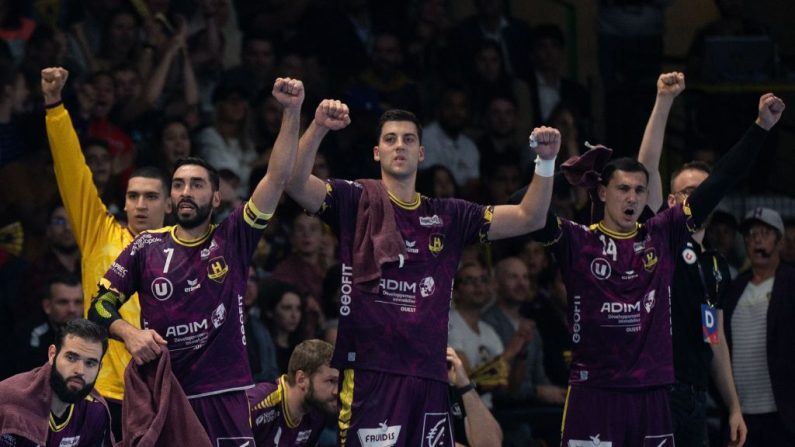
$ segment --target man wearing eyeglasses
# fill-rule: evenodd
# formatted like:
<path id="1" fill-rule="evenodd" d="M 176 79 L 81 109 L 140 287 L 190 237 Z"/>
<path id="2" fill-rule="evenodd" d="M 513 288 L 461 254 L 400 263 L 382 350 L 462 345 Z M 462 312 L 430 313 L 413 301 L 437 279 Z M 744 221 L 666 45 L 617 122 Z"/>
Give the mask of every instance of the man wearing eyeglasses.
<path id="1" fill-rule="evenodd" d="M 781 216 L 771 208 L 756 208 L 748 213 L 740 227 L 751 268 L 733 281 L 727 290 L 725 306 L 725 328 L 733 363 L 733 370 L 743 416 L 748 426 L 747 446 L 795 446 L 795 388 L 791 385 L 795 372 L 795 357 L 791 346 L 795 336 L 795 268 L 780 262 L 784 226 Z"/>

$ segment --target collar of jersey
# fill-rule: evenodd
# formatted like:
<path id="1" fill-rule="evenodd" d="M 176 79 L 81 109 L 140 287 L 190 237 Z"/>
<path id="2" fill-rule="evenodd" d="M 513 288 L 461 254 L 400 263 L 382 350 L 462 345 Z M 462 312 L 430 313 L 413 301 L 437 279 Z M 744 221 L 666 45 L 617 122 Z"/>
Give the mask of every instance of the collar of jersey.
<path id="1" fill-rule="evenodd" d="M 634 230 L 627 232 L 618 232 L 610 230 L 604 226 L 602 220 L 599 223 L 595 225 L 596 228 L 607 235 L 616 239 L 628 239 L 632 238 L 637 235 L 640 225 L 636 221 Z"/>
<path id="2" fill-rule="evenodd" d="M 217 225 L 211 224 L 208 228 L 205 234 L 196 239 L 190 240 L 183 240 L 179 238 L 176 234 L 176 230 L 177 226 L 172 226 L 170 232 L 174 241 L 181 245 L 189 247 L 193 247 L 199 245 L 207 240 L 216 226 Z"/>
<path id="3" fill-rule="evenodd" d="M 280 386 L 283 394 L 282 399 L 282 412 L 284 416 L 285 422 L 288 428 L 294 428 L 299 425 L 300 421 L 293 421 L 293 420 L 289 412 L 289 407 L 287 403 L 287 392 L 286 375 L 282 375 L 279 380 L 280 380 Z"/>
<path id="4" fill-rule="evenodd" d="M 420 193 L 416 193 L 414 201 L 410 203 L 409 202 L 405 202 L 400 199 L 392 193 L 388 191 L 389 198 L 400 207 L 409 210 L 415 210 L 420 206 L 421 202 L 421 197 Z"/>
<path id="5" fill-rule="evenodd" d="M 54 416 L 50 412 L 49 423 L 49 427 L 52 432 L 58 432 L 64 429 L 69 423 L 73 414 L 74 404 L 70 404 L 67 410 L 68 414 L 66 418 L 62 424 L 56 424 Z"/>

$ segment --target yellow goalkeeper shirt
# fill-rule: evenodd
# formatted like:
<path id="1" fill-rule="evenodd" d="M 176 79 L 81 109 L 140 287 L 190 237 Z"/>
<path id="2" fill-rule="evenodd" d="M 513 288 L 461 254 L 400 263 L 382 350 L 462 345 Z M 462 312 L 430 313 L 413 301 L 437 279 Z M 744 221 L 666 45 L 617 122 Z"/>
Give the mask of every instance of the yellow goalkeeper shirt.
<path id="1" fill-rule="evenodd" d="M 47 110 L 46 117 L 47 132 L 53 159 L 56 178 L 62 200 L 81 253 L 82 283 L 84 298 L 84 315 L 87 315 L 91 300 L 97 291 L 97 284 L 120 253 L 134 238 L 133 234 L 107 211 L 92 180 L 92 174 L 87 165 L 69 114 L 62 104 Z M 123 379 L 124 371 L 131 357 L 122 342 L 111 340 L 96 382 L 96 388 L 103 397 L 121 401 L 123 397 L 124 385 Z M 140 329 L 140 304 L 136 293 L 120 309 L 120 314 L 124 320 Z"/>

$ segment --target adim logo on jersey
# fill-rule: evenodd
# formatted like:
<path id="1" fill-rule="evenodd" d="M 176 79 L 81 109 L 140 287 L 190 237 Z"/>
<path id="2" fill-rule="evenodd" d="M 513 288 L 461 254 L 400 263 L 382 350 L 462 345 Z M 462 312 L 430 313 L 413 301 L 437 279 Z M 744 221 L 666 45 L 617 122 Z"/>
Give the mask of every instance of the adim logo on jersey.
<path id="1" fill-rule="evenodd" d="M 430 235 L 428 248 L 431 254 L 437 257 L 442 250 L 443 250 L 444 246 L 444 235 L 439 233 L 434 233 Z"/>
<path id="2" fill-rule="evenodd" d="M 210 260 L 207 268 L 208 274 L 208 278 L 219 283 L 223 283 L 228 272 L 229 268 L 225 261 L 223 256 L 217 257 Z"/>

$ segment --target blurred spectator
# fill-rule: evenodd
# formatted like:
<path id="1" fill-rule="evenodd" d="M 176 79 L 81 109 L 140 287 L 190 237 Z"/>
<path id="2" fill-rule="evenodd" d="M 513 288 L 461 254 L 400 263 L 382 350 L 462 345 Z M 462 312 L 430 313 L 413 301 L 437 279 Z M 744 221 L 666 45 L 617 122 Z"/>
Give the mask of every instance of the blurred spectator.
<path id="1" fill-rule="evenodd" d="M 784 230 L 783 221 L 777 212 L 768 208 L 756 208 L 748 213 L 741 226 L 751 269 L 738 277 L 729 286 L 724 307 L 726 336 L 730 346 L 733 371 L 744 420 L 748 428 L 748 436 L 745 445 L 749 447 L 781 445 L 792 445 L 795 438 L 795 390 L 792 386 L 792 379 L 795 374 L 795 358 L 792 354 L 791 344 L 795 337 L 795 327 L 792 323 L 795 315 L 792 299 L 795 288 L 795 269 L 780 262 L 781 242 Z"/>
<path id="2" fill-rule="evenodd" d="M 96 53 L 90 53 L 84 54 L 90 71 L 108 70 L 120 64 L 125 63 L 139 64 L 144 56 L 144 48 L 140 44 L 140 38 L 142 30 L 140 17 L 131 9 L 122 8 L 111 12 L 103 28 L 99 49 Z"/>
<path id="3" fill-rule="evenodd" d="M 444 71 L 453 63 L 450 50 L 448 46 L 448 34 L 452 24 L 445 0 L 420 0 L 414 3 L 415 9 L 410 11 L 411 23 L 413 28 L 406 39 L 405 64 L 407 73 L 420 83 L 421 95 L 424 105 L 428 105 L 435 96 L 442 81 Z M 423 107 L 422 116 L 429 116 L 433 111 Z"/>
<path id="4" fill-rule="evenodd" d="M 522 170 L 519 162 L 519 158 L 515 153 L 492 156 L 487 170 L 483 171 L 483 175 L 481 192 L 486 195 L 477 201 L 480 203 L 488 203 L 496 205 L 507 204 L 510 196 L 524 184 Z"/>
<path id="5" fill-rule="evenodd" d="M 25 2 L 7 0 L 0 3 L 0 39 L 6 43 L 10 49 L 14 61 L 18 63 L 22 60 L 26 43 L 33 33 L 37 25 L 34 21 L 29 18 L 24 16 L 24 11 L 26 7 Z"/>
<path id="6" fill-rule="evenodd" d="M 243 201 L 239 193 L 240 179 L 236 174 L 228 169 L 223 168 L 219 170 L 219 187 L 220 205 L 215 209 L 213 219 L 214 223 L 220 223 L 234 211 Z"/>
<path id="7" fill-rule="evenodd" d="M 303 297 L 298 289 L 279 281 L 269 281 L 261 290 L 258 300 L 262 311 L 262 318 L 268 328 L 274 344 L 279 374 L 286 373 L 290 356 L 295 346 L 303 340 L 304 333 L 302 327 L 305 306 Z"/>
<path id="8" fill-rule="evenodd" d="M 60 30 L 45 24 L 39 23 L 27 43 L 25 50 L 25 56 L 21 64 L 22 71 L 31 74 L 37 73 L 42 69 L 54 65 L 58 66 L 67 64 L 66 55 L 66 35 Z"/>
<path id="9" fill-rule="evenodd" d="M 391 109 L 421 110 L 421 106 L 418 85 L 403 71 L 403 49 L 398 35 L 391 32 L 381 32 L 375 35 L 370 63 L 360 75 L 347 94 L 346 102 L 352 110 L 363 109 L 380 115 L 384 111 Z"/>
<path id="10" fill-rule="evenodd" d="M 459 187 L 470 189 L 476 185 L 480 175 L 479 166 L 479 154 L 475 143 L 467 136 L 463 132 L 468 121 L 470 111 L 467 94 L 462 88 L 455 86 L 448 86 L 442 93 L 442 99 L 437 111 L 437 120 L 430 123 L 423 129 L 422 144 L 425 149 L 425 157 L 420 166 L 422 169 L 438 164 L 445 166 L 453 173 Z"/>
<path id="11" fill-rule="evenodd" d="M 272 278 L 287 283 L 300 290 L 305 295 L 312 296 L 316 301 L 322 297 L 322 284 L 326 274 L 325 268 L 321 262 L 321 246 L 323 242 L 323 223 L 319 218 L 305 213 L 299 213 L 293 218 L 290 234 L 291 254 L 276 266 L 272 273 Z"/>
<path id="12" fill-rule="evenodd" d="M 519 258 L 509 257 L 498 262 L 495 267 L 497 301 L 483 313 L 483 320 L 492 325 L 505 345 L 521 342 L 523 347 L 510 366 L 512 375 L 516 374 L 519 379 L 516 385 L 503 392 L 495 393 L 495 407 L 499 410 L 514 408 L 522 408 L 527 410 L 528 406 L 550 404 L 557 406 L 563 404 L 567 391 L 559 386 L 552 385 L 545 371 L 543 344 L 535 323 L 520 314 L 520 309 L 528 301 L 531 291 L 527 268 Z M 498 418 L 503 424 L 506 442 L 512 445 L 529 445 L 530 431 L 543 433 L 554 437 L 560 424 L 559 414 L 550 420 L 537 419 L 528 426 L 526 418 L 515 420 L 501 420 L 498 412 Z"/>
<path id="13" fill-rule="evenodd" d="M 518 256 L 524 263 L 527 268 L 529 277 L 532 282 L 538 284 L 542 289 L 545 284 L 540 284 L 548 280 L 545 276 L 549 276 L 549 270 L 551 263 L 549 255 L 547 253 L 543 244 L 537 241 L 528 238 L 524 243 Z"/>
<path id="14" fill-rule="evenodd" d="M 480 318 L 481 310 L 491 301 L 491 279 L 483 265 L 476 263 L 465 263 L 459 269 L 455 278 L 453 293 L 454 308 L 450 310 L 448 336 L 448 344 L 456 351 L 469 375 L 486 365 L 502 358 L 507 366 L 524 346 L 514 342 L 509 353 L 494 329 Z M 495 368 L 498 373 L 490 376 L 488 381 L 483 381 L 480 392 L 486 407 L 492 408 L 492 396 L 489 391 L 496 387 L 508 387 L 508 367 L 502 369 Z"/>
<path id="15" fill-rule="evenodd" d="M 251 92 L 251 97 L 256 98 L 263 94 L 270 94 L 270 89 L 274 81 L 277 58 L 276 47 L 272 38 L 262 33 L 250 32 L 243 37 L 240 56 L 241 64 L 224 72 L 223 78 L 232 80 L 236 83 L 247 86 Z M 260 28 L 272 31 L 269 28 Z"/>
<path id="16" fill-rule="evenodd" d="M 507 74 L 521 79 L 526 79 L 530 73 L 530 61 L 529 61 L 531 34 L 529 26 L 523 22 L 504 14 L 505 2 L 501 0 L 475 0 L 476 13 L 465 19 L 455 28 L 451 42 L 455 42 L 461 63 L 472 60 L 477 47 L 484 40 L 492 40 L 499 45 Z"/>
<path id="17" fill-rule="evenodd" d="M 250 265 L 244 299 L 245 313 L 245 323 L 246 345 L 248 352 L 249 363 L 254 381 L 259 382 L 274 380 L 278 375 L 275 348 L 270 333 L 261 319 L 261 310 L 257 304 L 259 293 L 259 282 L 256 269 Z"/>
<path id="18" fill-rule="evenodd" d="M 24 76 L 9 62 L 0 62 L 0 167 L 24 156 L 29 149 L 23 137 L 17 128 L 16 117 L 22 111 L 29 95 L 29 90 Z"/>
<path id="19" fill-rule="evenodd" d="M 171 118 L 163 121 L 155 133 L 153 140 L 155 158 L 160 168 L 169 175 L 174 172 L 174 167 L 177 160 L 191 156 L 192 152 L 192 144 L 187 124 L 179 118 Z"/>
<path id="20" fill-rule="evenodd" d="M 65 324 L 71 320 L 83 317 L 83 294 L 79 276 L 71 273 L 55 272 L 47 277 L 42 285 L 42 295 L 38 297 L 43 313 L 37 311 L 20 317 L 24 319 L 16 327 L 10 343 L 10 354 L 8 358 L 13 366 L 6 376 L 8 376 L 32 369 L 42 365 L 47 359 L 48 346 L 55 343 L 58 333 Z"/>
<path id="21" fill-rule="evenodd" d="M 256 146 L 256 150 L 262 157 L 267 159 L 272 148 L 279 130 L 281 123 L 282 107 L 269 91 L 261 93 L 254 103 L 254 116 L 255 124 L 253 127 L 253 139 Z"/>
<path id="22" fill-rule="evenodd" d="M 529 121 L 526 126 L 520 123 L 516 101 L 512 96 L 496 95 L 487 100 L 482 121 L 484 133 L 478 140 L 477 144 L 480 155 L 480 172 L 487 172 L 490 168 L 494 157 L 507 156 L 515 157 L 522 175 L 529 174 L 531 153 L 527 148 L 527 144 Z"/>
<path id="23" fill-rule="evenodd" d="M 585 123 L 587 129 L 591 114 L 590 105 L 590 96 L 587 90 L 577 82 L 564 76 L 565 52 L 565 42 L 563 31 L 555 24 L 543 24 L 536 26 L 533 30 L 532 45 L 532 59 L 534 70 L 528 80 L 532 94 L 534 123 L 531 127 L 543 124 L 548 126 L 552 121 L 553 113 L 558 106 L 564 104 Z"/>
<path id="24" fill-rule="evenodd" d="M 222 83 L 217 86 L 213 94 L 213 103 L 215 107 L 215 117 L 213 125 L 202 130 L 197 137 L 200 156 L 217 169 L 228 169 L 237 175 L 241 181 L 238 191 L 240 196 L 248 196 L 250 174 L 257 160 L 257 155 L 247 127 L 248 109 L 247 99 L 249 92 L 242 86 L 236 84 Z"/>
<path id="25" fill-rule="evenodd" d="M 795 220 L 787 220 L 785 223 L 785 229 L 783 239 L 783 246 L 781 252 L 781 261 L 790 264 L 795 264 Z"/>
<path id="26" fill-rule="evenodd" d="M 450 169 L 440 164 L 436 164 L 417 173 L 417 191 L 425 196 L 435 198 L 452 198 L 459 197 L 459 190 L 454 176 Z"/>
<path id="27" fill-rule="evenodd" d="M 48 224 L 46 228 L 46 237 L 48 245 L 48 250 L 31 263 L 24 275 L 24 279 L 13 308 L 16 316 L 21 317 L 33 315 L 38 313 L 40 298 L 46 294 L 46 279 L 56 274 L 70 275 L 80 275 L 80 254 L 75 237 L 63 206 L 59 201 L 50 208 Z"/>
<path id="28" fill-rule="evenodd" d="M 704 244 L 706 248 L 717 251 L 728 261 L 731 277 L 735 278 L 743 264 L 743 259 L 737 248 L 738 223 L 735 217 L 726 211 L 716 210 L 712 214 L 705 228 Z"/>

